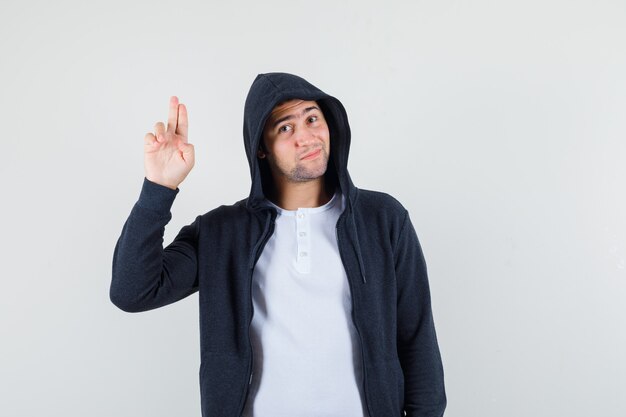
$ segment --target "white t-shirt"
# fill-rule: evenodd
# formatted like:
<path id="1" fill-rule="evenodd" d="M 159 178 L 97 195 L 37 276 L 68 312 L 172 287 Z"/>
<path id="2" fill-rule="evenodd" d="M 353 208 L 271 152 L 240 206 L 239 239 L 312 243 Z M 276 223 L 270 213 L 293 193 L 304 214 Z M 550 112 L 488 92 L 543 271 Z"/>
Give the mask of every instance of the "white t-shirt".
<path id="1" fill-rule="evenodd" d="M 345 271 L 339 254 L 335 231 L 337 220 L 345 206 L 345 198 L 338 190 L 328 203 L 320 207 L 286 210 L 274 205 L 278 211 L 274 233 L 268 241 L 254 269 L 252 294 L 254 311 L 250 332 L 253 349 L 253 370 L 244 413 L 244 417 L 362 417 L 366 414 L 362 399 L 362 360 L 358 337 L 351 318 L 351 295 Z"/>

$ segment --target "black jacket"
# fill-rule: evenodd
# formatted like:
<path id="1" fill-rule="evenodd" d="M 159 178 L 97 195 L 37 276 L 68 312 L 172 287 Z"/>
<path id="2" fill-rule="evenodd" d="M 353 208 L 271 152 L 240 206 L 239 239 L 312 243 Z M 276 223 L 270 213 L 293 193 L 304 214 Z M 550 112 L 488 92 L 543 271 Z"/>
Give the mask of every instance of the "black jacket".
<path id="1" fill-rule="evenodd" d="M 347 275 L 353 303 L 352 317 L 361 341 L 363 364 L 365 401 L 370 417 L 389 417 L 406 415 L 410 417 L 438 417 L 443 415 L 446 404 L 443 370 L 432 314 L 426 266 L 420 245 L 407 211 L 399 202 L 388 194 L 356 188 L 346 170 L 351 136 L 345 108 L 337 99 L 326 94 L 300 77 L 283 73 L 258 74 L 253 83 L 245 103 L 243 137 L 252 180 L 249 196 L 231 205 L 223 205 L 196 217 L 194 221 L 182 228 L 170 245 L 163 249 L 164 228 L 171 218 L 171 207 L 178 192 L 144 179 L 140 195 L 124 225 L 114 250 L 110 294 L 111 301 L 123 311 L 138 312 L 158 308 L 199 292 L 201 359 L 199 374 L 203 417 L 239 417 L 243 410 L 252 371 L 252 351 L 249 334 L 252 311 L 251 286 L 253 269 L 268 239 L 273 233 L 277 211 L 263 200 L 269 177 L 268 167 L 256 155 L 265 121 L 275 105 L 290 98 L 317 100 L 329 126 L 331 150 L 326 177 L 339 185 L 346 198 L 346 208 L 337 222 L 336 232 L 340 253 Z"/>

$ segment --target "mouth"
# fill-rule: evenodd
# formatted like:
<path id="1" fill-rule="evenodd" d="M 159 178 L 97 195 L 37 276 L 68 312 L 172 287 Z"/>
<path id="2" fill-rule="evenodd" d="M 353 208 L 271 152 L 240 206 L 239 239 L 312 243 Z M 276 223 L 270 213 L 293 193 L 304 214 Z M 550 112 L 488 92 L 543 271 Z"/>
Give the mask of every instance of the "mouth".
<path id="1" fill-rule="evenodd" d="M 308 160 L 316 158 L 321 152 L 321 148 L 318 149 L 307 154 L 302 157 L 301 160 Z"/>

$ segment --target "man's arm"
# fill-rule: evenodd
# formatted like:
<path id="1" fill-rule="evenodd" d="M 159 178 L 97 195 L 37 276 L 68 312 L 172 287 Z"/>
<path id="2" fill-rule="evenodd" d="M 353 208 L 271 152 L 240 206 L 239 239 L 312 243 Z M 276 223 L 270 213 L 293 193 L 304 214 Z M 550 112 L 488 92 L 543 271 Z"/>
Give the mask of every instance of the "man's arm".
<path id="1" fill-rule="evenodd" d="M 171 207 L 179 188 L 173 190 L 165 186 L 152 182 L 145 177 L 140 195 L 124 225 L 114 250 L 112 270 L 112 280 L 110 290 L 110 299 L 119 308 L 128 312 L 140 312 L 160 307 L 177 301 L 188 296 L 198 290 L 197 263 L 197 240 L 200 216 L 192 223 L 183 227 L 172 243 L 163 249 L 163 238 L 165 226 L 171 219 Z"/>
<path id="2" fill-rule="evenodd" d="M 188 113 L 185 105 L 179 102 L 177 96 L 171 96 L 169 103 L 168 125 L 158 121 L 154 127 L 154 133 L 147 133 L 144 138 L 144 158 L 145 176 L 140 196 L 124 225 L 114 251 L 110 300 L 123 311 L 134 312 L 149 310 L 175 302 L 198 290 L 197 267 L 197 241 L 200 216 L 191 224 L 183 227 L 172 243 L 164 250 L 162 245 L 165 226 L 171 219 L 170 209 L 179 190 L 178 186 L 187 176 L 195 163 L 194 146 L 188 142 Z"/>
<path id="3" fill-rule="evenodd" d="M 443 416 L 447 401 L 445 392 L 443 368 L 434 325 L 426 266 L 421 247 L 407 211 L 395 252 L 396 277 L 398 288 L 397 310 L 398 318 L 398 353 L 405 380 L 405 401 L 404 408 L 407 417 L 439 417 Z"/>

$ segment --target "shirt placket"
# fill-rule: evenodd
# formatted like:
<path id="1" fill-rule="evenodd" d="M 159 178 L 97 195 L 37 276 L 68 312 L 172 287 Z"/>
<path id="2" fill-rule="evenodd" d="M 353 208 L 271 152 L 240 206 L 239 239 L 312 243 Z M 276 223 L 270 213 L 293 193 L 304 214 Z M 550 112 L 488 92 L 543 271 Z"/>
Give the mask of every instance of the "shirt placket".
<path id="1" fill-rule="evenodd" d="M 297 252 L 296 266 L 299 272 L 304 273 L 309 273 L 310 271 L 311 244 L 310 239 L 310 213 L 307 213 L 306 210 L 298 209 L 296 213 L 296 230 Z"/>

